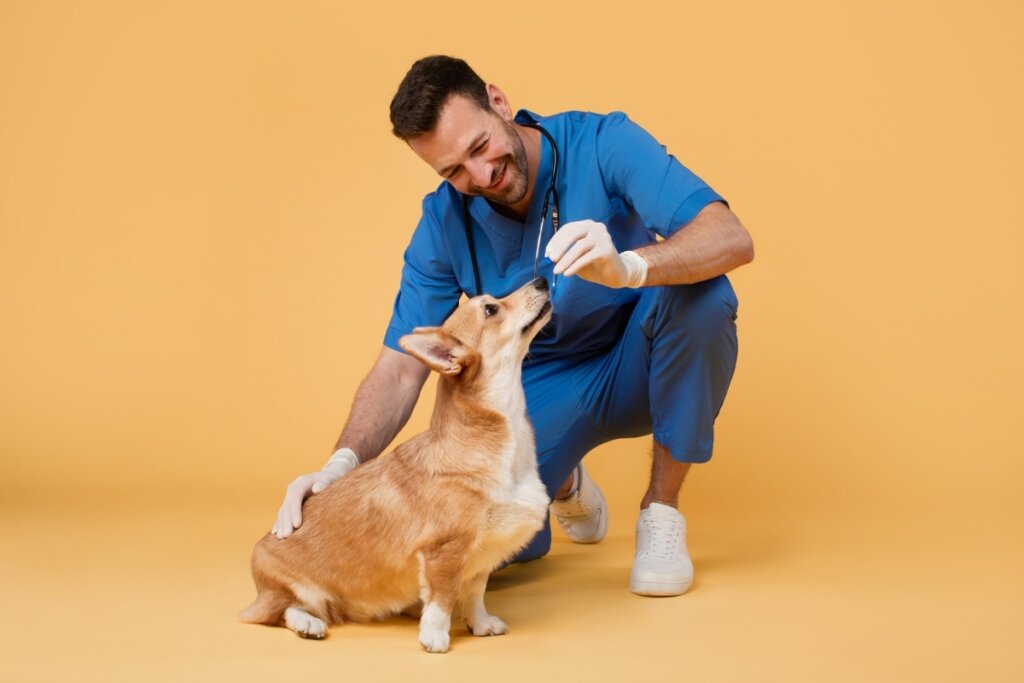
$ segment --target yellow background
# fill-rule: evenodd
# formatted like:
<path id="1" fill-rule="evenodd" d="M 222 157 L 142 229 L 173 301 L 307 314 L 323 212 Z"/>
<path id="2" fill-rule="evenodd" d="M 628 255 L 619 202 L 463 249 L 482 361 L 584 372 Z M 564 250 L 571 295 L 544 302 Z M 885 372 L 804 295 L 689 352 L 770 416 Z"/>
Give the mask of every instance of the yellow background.
<path id="1" fill-rule="evenodd" d="M 1024 370 L 1021 308 L 1024 10 L 1015 2 L 782 2 L 429 4 L 390 3 L 373 8 L 328 2 L 50 3 L 0 1 L 0 576 L 0 680 L 275 680 L 298 675 L 398 678 L 621 680 L 677 675 L 692 680 L 1021 680 L 1024 676 L 1024 521 L 1021 413 Z M 718 428 L 715 458 L 692 472 L 682 495 L 698 582 L 682 599 L 644 600 L 627 593 L 633 525 L 650 455 L 647 439 L 607 444 L 587 460 L 612 510 L 612 537 L 596 548 L 575 546 L 558 537 L 551 557 L 493 580 L 490 607 L 510 623 L 509 637 L 475 641 L 457 630 L 452 653 L 441 659 L 420 653 L 413 622 L 335 627 L 325 643 L 303 642 L 285 631 L 238 624 L 233 617 L 254 595 L 247 567 L 250 546 L 270 527 L 286 483 L 328 457 L 359 381 L 377 355 L 398 282 L 403 249 L 436 176 L 389 132 L 388 101 L 411 62 L 432 52 L 460 55 L 520 106 L 537 112 L 625 110 L 724 196 L 755 237 L 756 260 L 731 276 L 740 299 L 740 361 Z M 426 426 L 432 393 L 428 389 L 404 437 Z"/>

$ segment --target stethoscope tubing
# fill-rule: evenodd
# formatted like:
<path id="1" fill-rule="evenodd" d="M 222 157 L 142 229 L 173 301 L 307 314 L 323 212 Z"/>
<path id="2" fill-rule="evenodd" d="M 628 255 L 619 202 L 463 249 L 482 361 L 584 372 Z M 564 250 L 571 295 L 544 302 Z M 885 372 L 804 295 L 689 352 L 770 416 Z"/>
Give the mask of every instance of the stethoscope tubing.
<path id="1" fill-rule="evenodd" d="M 559 164 L 557 147 L 553 138 L 544 128 L 536 124 L 523 124 L 539 131 L 546 138 L 552 149 L 553 161 L 553 168 L 550 182 L 545 192 L 543 200 L 535 253 L 534 268 L 534 277 L 538 276 L 538 267 L 543 230 L 549 205 L 552 209 L 552 218 L 553 232 L 557 232 L 559 225 L 559 210 L 558 195 L 555 183 L 557 179 Z M 469 211 L 469 195 L 462 195 L 464 226 L 473 270 L 476 296 L 483 293 L 478 261 L 476 255 L 471 219 Z"/>

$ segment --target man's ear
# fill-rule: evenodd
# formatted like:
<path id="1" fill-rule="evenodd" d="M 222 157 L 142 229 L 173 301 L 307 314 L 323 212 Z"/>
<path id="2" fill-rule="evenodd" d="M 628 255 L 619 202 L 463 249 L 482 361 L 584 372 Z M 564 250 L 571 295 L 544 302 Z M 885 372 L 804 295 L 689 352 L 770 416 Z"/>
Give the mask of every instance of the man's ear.
<path id="1" fill-rule="evenodd" d="M 511 123 L 514 119 L 514 114 L 511 108 L 510 102 L 504 92 L 497 86 L 493 84 L 488 84 L 487 87 L 488 96 L 492 110 L 507 122 Z"/>
<path id="2" fill-rule="evenodd" d="M 445 375 L 457 375 L 463 370 L 464 360 L 467 354 L 465 348 L 459 340 L 439 327 L 430 327 L 426 328 L 416 328 L 413 333 L 400 338 L 399 345 L 408 353 L 422 362 L 429 368 Z"/>

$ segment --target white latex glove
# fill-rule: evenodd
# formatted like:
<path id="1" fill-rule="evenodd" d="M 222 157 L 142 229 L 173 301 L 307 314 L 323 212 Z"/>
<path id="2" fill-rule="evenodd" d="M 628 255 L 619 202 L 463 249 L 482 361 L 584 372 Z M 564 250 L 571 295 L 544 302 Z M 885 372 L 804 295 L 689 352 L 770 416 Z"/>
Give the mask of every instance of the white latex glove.
<path id="1" fill-rule="evenodd" d="M 559 229 L 547 244 L 545 255 L 555 263 L 554 275 L 578 275 L 587 280 L 612 288 L 633 287 L 643 286 L 646 281 L 648 264 L 641 256 L 631 251 L 618 253 L 604 223 L 590 220 L 582 220 L 568 223 Z"/>
<path id="2" fill-rule="evenodd" d="M 359 465 L 358 458 L 352 449 L 342 448 L 336 451 L 320 471 L 300 476 L 288 485 L 285 498 L 271 533 L 280 539 L 286 538 L 302 523 L 302 504 L 306 498 L 322 491 L 329 485 Z"/>

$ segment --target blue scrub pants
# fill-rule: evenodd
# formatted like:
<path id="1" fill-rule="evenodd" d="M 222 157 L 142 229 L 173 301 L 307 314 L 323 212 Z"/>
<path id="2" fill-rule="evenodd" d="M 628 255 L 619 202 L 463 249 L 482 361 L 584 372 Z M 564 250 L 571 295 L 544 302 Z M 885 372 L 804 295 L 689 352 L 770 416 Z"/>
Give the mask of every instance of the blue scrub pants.
<path id="1" fill-rule="evenodd" d="M 608 353 L 581 360 L 568 359 L 523 365 L 523 378 L 528 414 L 534 427 L 540 476 L 552 499 L 573 469 L 590 450 L 607 441 L 653 433 L 655 440 L 668 448 L 674 461 L 700 463 L 712 458 L 713 426 L 731 381 L 737 357 L 736 319 L 738 303 L 731 285 L 724 275 L 696 284 L 644 288 L 619 342 Z M 541 557 L 550 550 L 551 535 L 549 522 L 512 561 L 521 562 Z"/>

